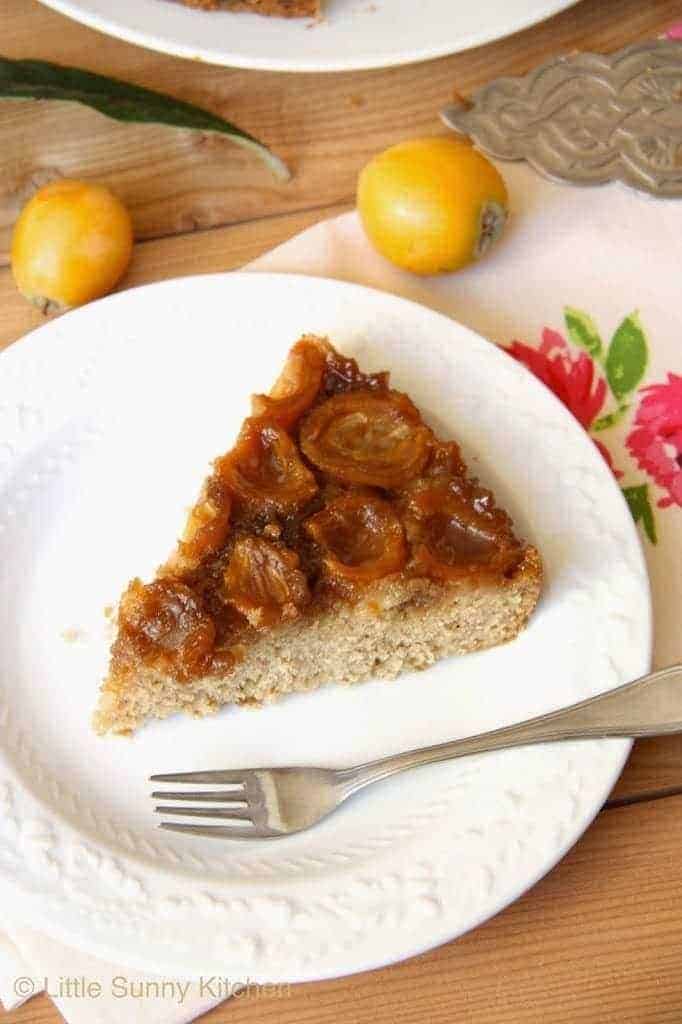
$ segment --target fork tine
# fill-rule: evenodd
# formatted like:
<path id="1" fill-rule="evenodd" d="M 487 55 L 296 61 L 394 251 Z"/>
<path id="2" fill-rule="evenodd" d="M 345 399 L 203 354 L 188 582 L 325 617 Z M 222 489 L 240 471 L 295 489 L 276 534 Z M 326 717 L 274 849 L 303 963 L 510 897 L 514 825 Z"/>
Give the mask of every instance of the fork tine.
<path id="1" fill-rule="evenodd" d="M 205 791 L 155 791 L 151 793 L 151 798 L 159 800 L 194 801 L 201 802 L 217 802 L 233 804 L 236 803 L 246 803 L 246 793 L 242 790 L 214 791 L 209 790 Z"/>
<path id="2" fill-rule="evenodd" d="M 162 822 L 158 827 L 165 830 L 214 838 L 247 839 L 276 838 L 281 837 L 285 834 L 271 830 L 253 827 L 247 828 L 240 828 L 228 826 L 211 826 L 207 825 L 201 826 L 197 825 Z"/>
<path id="3" fill-rule="evenodd" d="M 228 809 L 216 808 L 184 807 L 168 806 L 164 805 L 155 807 L 155 813 L 169 814 L 173 816 L 190 816 L 208 818 L 219 818 L 227 820 L 246 820 L 251 821 L 251 813 L 248 807 Z"/>
<path id="4" fill-rule="evenodd" d="M 157 782 L 224 784 L 243 784 L 244 780 L 244 771 L 219 771 L 205 771 L 154 775 L 150 776 L 150 781 Z"/>

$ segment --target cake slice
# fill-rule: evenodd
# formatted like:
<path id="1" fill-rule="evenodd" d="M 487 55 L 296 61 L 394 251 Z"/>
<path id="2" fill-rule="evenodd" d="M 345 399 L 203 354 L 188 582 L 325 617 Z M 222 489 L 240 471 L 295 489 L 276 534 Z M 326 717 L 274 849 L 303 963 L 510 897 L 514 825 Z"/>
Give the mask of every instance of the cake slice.
<path id="1" fill-rule="evenodd" d="M 205 10 L 213 10 L 226 9 L 248 11 L 268 16 L 291 17 L 320 17 L 322 4 L 321 0 L 181 0 L 185 5 Z"/>
<path id="2" fill-rule="evenodd" d="M 438 440 L 407 395 L 390 388 L 388 373 L 365 373 L 322 338 L 305 335 L 290 351 L 284 370 L 268 395 L 257 395 L 233 449 L 215 461 L 174 552 L 149 584 L 133 579 L 120 601 L 109 672 L 93 722 L 98 732 L 130 733 L 146 720 L 182 711 L 201 717 L 226 704 L 260 704 L 294 691 L 312 690 L 327 682 L 350 683 L 425 668 L 442 658 L 510 641 L 524 627 L 538 600 L 543 570 L 536 549 L 516 538 L 509 515 L 495 505 L 493 495 L 468 475 L 456 442 Z"/>

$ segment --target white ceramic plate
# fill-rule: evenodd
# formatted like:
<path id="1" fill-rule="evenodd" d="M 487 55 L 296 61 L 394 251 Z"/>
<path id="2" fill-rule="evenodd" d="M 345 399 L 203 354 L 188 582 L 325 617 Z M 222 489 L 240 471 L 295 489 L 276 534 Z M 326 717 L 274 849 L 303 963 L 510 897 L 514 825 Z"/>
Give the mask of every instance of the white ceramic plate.
<path id="1" fill-rule="evenodd" d="M 577 0 L 478 0 L 474 3 L 448 0 L 327 0 L 325 20 L 316 24 L 307 19 L 270 19 L 255 15 L 193 10 L 167 0 L 43 0 L 47 5 L 90 26 L 130 42 L 175 55 L 227 66 L 286 71 L 324 71 L 351 70 L 391 66 L 429 59 L 480 45 L 530 26 L 573 4 Z"/>
<path id="2" fill-rule="evenodd" d="M 460 934 L 502 908 L 547 871 L 580 835 L 608 794 L 629 750 L 626 741 L 591 742 L 518 750 L 427 768 L 367 790 L 314 830 L 278 842 L 229 844 L 158 833 L 149 796 L 148 774 L 173 770 L 298 763 L 343 765 L 500 726 L 609 689 L 648 670 L 650 651 L 649 595 L 642 554 L 626 505 L 595 447 L 556 399 L 513 359 L 449 319 L 383 293 L 328 280 L 247 273 L 183 279 L 122 293 L 45 325 L 0 358 L 0 906 L 69 943 L 119 962 L 177 976 L 213 972 L 236 979 L 312 979 L 358 971 L 406 957 Z M 248 395 L 269 385 L 291 343 L 304 331 L 326 333 L 369 368 L 392 368 L 394 384 L 409 391 L 438 431 L 460 438 L 471 466 L 512 512 L 521 533 L 538 544 L 545 561 L 548 584 L 527 632 L 507 647 L 440 663 L 424 673 L 293 697 L 262 710 L 230 710 L 203 721 L 180 718 L 152 724 L 131 740 L 94 737 L 88 722 L 108 657 L 104 613 L 133 574 L 150 575 L 169 550 L 211 458 L 229 446 L 247 407 Z"/>

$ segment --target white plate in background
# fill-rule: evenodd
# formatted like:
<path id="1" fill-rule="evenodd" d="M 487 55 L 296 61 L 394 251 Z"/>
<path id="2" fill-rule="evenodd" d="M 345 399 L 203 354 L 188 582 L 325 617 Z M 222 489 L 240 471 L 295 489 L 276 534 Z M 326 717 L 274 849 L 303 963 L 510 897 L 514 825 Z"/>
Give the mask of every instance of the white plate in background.
<path id="1" fill-rule="evenodd" d="M 152 49 L 187 58 L 226 66 L 281 71 L 347 71 L 391 66 L 421 61 L 471 48 L 511 34 L 547 18 L 577 1 L 571 0 L 433 0 L 327 0 L 325 20 L 268 18 L 256 15 L 223 11 L 201 11 L 164 0 L 42 0 L 46 5 L 100 31 Z"/>

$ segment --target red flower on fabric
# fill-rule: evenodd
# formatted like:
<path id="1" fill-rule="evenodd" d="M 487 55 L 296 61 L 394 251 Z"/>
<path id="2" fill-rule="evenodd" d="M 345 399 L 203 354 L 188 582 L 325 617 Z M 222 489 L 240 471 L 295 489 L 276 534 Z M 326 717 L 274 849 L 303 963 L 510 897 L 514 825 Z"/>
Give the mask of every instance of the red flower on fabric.
<path id="1" fill-rule="evenodd" d="M 607 394 L 607 385 L 604 378 L 596 375 L 594 361 L 586 352 L 580 352 L 574 356 L 566 340 L 556 331 L 546 328 L 542 332 L 542 342 L 538 350 L 515 340 L 506 351 L 524 365 L 549 388 L 572 413 L 585 430 L 589 430 L 602 408 Z M 595 444 L 616 477 L 622 477 L 622 473 L 614 467 L 610 454 L 601 442 L 593 439 Z"/>
<path id="2" fill-rule="evenodd" d="M 616 478 L 619 479 L 624 476 L 623 472 L 615 468 L 611 455 L 609 451 L 602 442 L 593 437 L 592 440 L 600 452 L 609 467 Z"/>
<path id="3" fill-rule="evenodd" d="M 607 391 L 606 380 L 598 376 L 595 386 L 595 369 L 593 360 L 587 353 L 581 352 L 574 357 L 565 339 L 556 331 L 546 328 L 542 332 L 542 343 L 537 350 L 515 340 L 507 352 L 522 363 L 551 389 L 587 431 L 603 406 Z"/>
<path id="4" fill-rule="evenodd" d="M 660 508 L 675 504 L 682 506 L 682 376 L 669 372 L 667 383 L 650 385 L 641 389 L 643 397 L 636 412 L 634 427 L 626 438 L 626 445 L 640 467 L 662 488 L 668 491 L 668 496 L 658 502 Z"/>

